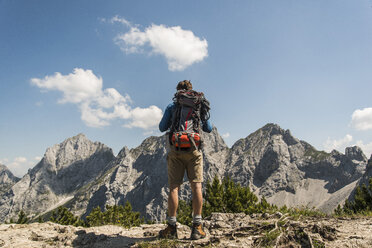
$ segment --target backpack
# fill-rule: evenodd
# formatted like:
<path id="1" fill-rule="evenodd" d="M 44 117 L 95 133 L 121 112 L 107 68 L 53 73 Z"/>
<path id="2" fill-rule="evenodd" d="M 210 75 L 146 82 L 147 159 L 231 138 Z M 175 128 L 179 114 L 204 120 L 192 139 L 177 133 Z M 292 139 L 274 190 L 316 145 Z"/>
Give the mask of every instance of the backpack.
<path id="1" fill-rule="evenodd" d="M 196 149 L 200 149 L 202 140 L 200 133 L 200 123 L 208 120 L 210 116 L 209 113 L 210 108 L 209 103 L 205 98 L 203 92 L 198 92 L 191 90 L 180 90 L 176 92 L 173 100 L 176 106 L 172 116 L 172 120 L 170 131 L 170 142 L 176 149 L 183 148 L 189 148 L 193 146 Z"/>

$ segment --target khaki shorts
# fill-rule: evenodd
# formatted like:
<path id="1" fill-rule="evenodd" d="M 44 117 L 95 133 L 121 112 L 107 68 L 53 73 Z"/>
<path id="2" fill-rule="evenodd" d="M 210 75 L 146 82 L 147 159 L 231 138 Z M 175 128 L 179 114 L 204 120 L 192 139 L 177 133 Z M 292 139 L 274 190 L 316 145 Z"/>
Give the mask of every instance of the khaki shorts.
<path id="1" fill-rule="evenodd" d="M 168 179 L 169 185 L 180 185 L 182 184 L 185 171 L 187 172 L 187 176 L 190 182 L 203 182 L 203 156 L 202 152 L 198 150 L 186 151 L 177 151 L 172 147 L 167 157 L 168 175 Z"/>

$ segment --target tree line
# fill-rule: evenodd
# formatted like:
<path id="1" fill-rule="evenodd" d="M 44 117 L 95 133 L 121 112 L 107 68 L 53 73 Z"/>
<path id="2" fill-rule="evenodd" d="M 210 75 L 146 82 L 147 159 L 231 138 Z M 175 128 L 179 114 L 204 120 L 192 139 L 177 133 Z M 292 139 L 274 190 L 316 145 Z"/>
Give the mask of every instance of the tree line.
<path id="1" fill-rule="evenodd" d="M 243 213 L 247 214 L 260 213 L 272 213 L 278 211 L 292 215 L 319 216 L 324 216 L 325 214 L 314 209 L 302 208 L 289 208 L 285 205 L 280 208 L 273 204 L 269 204 L 264 196 L 260 199 L 252 192 L 249 186 L 242 186 L 228 177 L 223 178 L 222 182 L 216 175 L 213 180 L 206 183 L 203 207 L 203 217 L 209 217 L 213 212 L 228 213 Z M 123 226 L 128 228 L 145 223 L 145 219 L 141 217 L 139 212 L 133 211 L 131 203 L 127 201 L 124 205 L 109 205 L 103 210 L 98 206 L 92 210 L 88 216 L 84 219 L 74 215 L 65 207 L 61 206 L 57 210 L 53 211 L 49 219 L 45 220 L 41 217 L 38 218 L 38 222 L 49 221 L 64 225 L 70 225 L 87 227 L 105 225 L 111 224 Z M 355 214 L 372 215 L 372 178 L 370 178 L 368 186 L 364 184 L 356 188 L 353 202 L 347 200 L 342 208 L 340 205 L 334 211 L 335 216 L 344 215 L 351 215 Z M 181 224 L 192 225 L 192 202 L 179 200 L 177 219 Z M 10 223 L 24 224 L 31 222 L 23 210 L 20 210 L 17 221 L 10 220 Z M 153 223 L 153 220 L 147 220 L 147 223 Z"/>
<path id="2" fill-rule="evenodd" d="M 369 178 L 368 183 L 368 185 L 364 184 L 357 186 L 356 190 L 355 191 L 354 198 L 352 201 L 346 200 L 344 205 L 341 208 L 340 204 L 335 210 L 335 214 L 338 215 L 367 215 L 371 216 L 372 214 L 372 178 Z"/>

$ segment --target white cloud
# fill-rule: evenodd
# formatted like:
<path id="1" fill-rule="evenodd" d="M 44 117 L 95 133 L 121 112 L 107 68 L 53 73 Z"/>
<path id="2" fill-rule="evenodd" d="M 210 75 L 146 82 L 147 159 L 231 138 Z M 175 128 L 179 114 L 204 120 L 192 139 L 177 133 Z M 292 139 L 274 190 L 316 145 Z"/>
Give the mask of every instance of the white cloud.
<path id="1" fill-rule="evenodd" d="M 37 156 L 35 157 L 34 158 L 35 161 L 39 161 L 43 158 L 41 156 Z"/>
<path id="2" fill-rule="evenodd" d="M 4 159 L 0 159 L 0 164 L 6 165 L 4 164 L 8 163 L 9 160 L 6 158 L 2 158 Z"/>
<path id="3" fill-rule="evenodd" d="M 102 90 L 102 79 L 95 76 L 91 70 L 86 70 L 78 68 L 75 68 L 72 73 L 67 75 L 63 75 L 57 71 L 54 76 L 46 76 L 44 79 L 32 78 L 30 83 L 42 89 L 49 90 L 60 90 L 63 94 L 63 98 L 59 100 L 59 103 L 65 103 L 69 102 L 74 103 L 79 103 L 93 99 L 97 97 L 101 94 Z"/>
<path id="4" fill-rule="evenodd" d="M 81 118 L 87 126 L 94 127 L 101 127 L 110 125 L 110 121 L 117 119 L 123 119 L 128 121 L 127 127 L 138 127 L 148 130 L 157 126 L 162 116 L 162 112 L 157 106 L 151 106 L 147 108 L 131 108 L 132 100 L 128 95 L 122 96 L 116 89 L 112 88 L 102 89 L 103 83 L 102 77 L 98 77 L 90 70 L 75 68 L 72 73 L 65 75 L 57 72 L 52 76 L 47 76 L 42 79 L 35 78 L 31 79 L 31 83 L 44 90 L 56 90 L 62 92 L 63 98 L 58 101 L 60 103 L 72 103 L 77 105 L 81 113 Z"/>
<path id="5" fill-rule="evenodd" d="M 328 137 L 328 139 L 324 142 L 323 146 L 325 151 L 329 152 L 333 150 L 333 149 L 344 152 L 344 149 L 349 145 L 353 138 L 351 135 L 347 134 L 344 138 L 336 140 L 333 140 Z"/>
<path id="6" fill-rule="evenodd" d="M 30 161 L 28 161 L 28 159 L 24 157 L 15 157 L 12 162 L 7 165 L 10 170 L 11 170 L 13 174 L 19 177 L 21 177 L 27 172 L 30 167 L 31 166 L 35 164 Z"/>
<path id="7" fill-rule="evenodd" d="M 131 113 L 131 122 L 125 126 L 130 128 L 135 127 L 139 127 L 145 129 L 150 129 L 150 127 L 157 126 L 159 123 L 160 119 L 162 116 L 162 111 L 157 107 L 153 105 L 145 109 L 136 107 Z"/>
<path id="8" fill-rule="evenodd" d="M 115 16 L 114 17 L 110 19 L 110 23 L 120 23 L 129 27 L 133 26 L 132 25 L 130 22 L 123 18 L 121 18 L 117 15 Z"/>
<path id="9" fill-rule="evenodd" d="M 193 64 L 201 61 L 208 56 L 208 44 L 206 39 L 201 39 L 195 35 L 192 31 L 183 29 L 179 26 L 168 27 L 164 25 L 157 25 L 153 24 L 142 31 L 138 28 L 138 25 L 133 25 L 125 19 L 116 16 L 111 19 L 111 23 L 116 22 L 120 22 L 131 28 L 128 32 L 118 35 L 115 39 L 116 44 L 126 53 L 145 53 L 145 49 L 149 48 L 148 54 L 158 54 L 163 56 L 166 58 L 168 65 L 168 69 L 172 71 L 181 71 Z"/>
<path id="10" fill-rule="evenodd" d="M 27 162 L 27 158 L 23 157 L 17 157 L 15 158 L 13 163 L 21 164 L 22 163 L 26 163 Z"/>
<path id="11" fill-rule="evenodd" d="M 222 134 L 223 139 L 224 137 L 225 139 L 230 137 L 230 133 L 228 132 L 224 134 Z"/>
<path id="12" fill-rule="evenodd" d="M 372 129 L 372 108 L 365 108 L 363 109 L 358 109 L 353 112 L 352 117 L 351 125 L 357 130 L 367 130 Z"/>
<path id="13" fill-rule="evenodd" d="M 364 153 L 367 157 L 367 159 L 368 157 L 369 159 L 372 154 L 372 142 L 366 144 L 365 145 L 363 141 L 359 140 L 360 141 L 357 141 L 355 145 L 360 147 L 363 151 Z"/>

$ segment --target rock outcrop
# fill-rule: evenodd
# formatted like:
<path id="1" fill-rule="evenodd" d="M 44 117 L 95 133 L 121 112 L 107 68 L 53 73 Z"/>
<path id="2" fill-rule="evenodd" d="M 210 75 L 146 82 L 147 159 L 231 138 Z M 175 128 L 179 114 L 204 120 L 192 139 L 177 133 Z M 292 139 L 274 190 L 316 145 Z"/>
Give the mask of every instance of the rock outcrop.
<path id="1" fill-rule="evenodd" d="M 144 140 L 141 145 L 134 149 L 123 148 L 115 158 L 111 149 L 100 143 L 89 141 L 84 135 L 80 134 L 48 149 L 42 160 L 17 183 L 0 198 L 0 221 L 8 219 L 22 209 L 28 213 L 39 214 L 45 213 L 60 205 L 67 206 L 74 214 L 85 217 L 98 205 L 103 210 L 106 205 L 123 204 L 129 200 L 135 211 L 140 211 L 145 218 L 160 222 L 166 218 L 168 185 L 166 159 L 169 146 L 167 136 L 151 137 Z M 308 143 L 293 137 L 289 130 L 285 130 L 274 124 L 268 124 L 245 138 L 237 141 L 231 148 L 227 147 L 216 128 L 209 134 L 203 132 L 204 176 L 205 182 L 216 176 L 221 178 L 228 176 L 242 185 L 251 187 L 257 195 L 266 197 L 269 202 L 279 205 L 316 207 L 328 213 L 347 199 L 366 170 L 367 160 L 359 147 L 346 147 L 345 154 L 335 151 L 329 153 L 318 151 Z M 181 188 L 180 195 L 181 199 L 190 199 L 190 186 L 186 182 Z"/>
<path id="2" fill-rule="evenodd" d="M 95 181 L 109 169 L 108 164 L 115 158 L 111 149 L 101 143 L 88 140 L 82 133 L 78 135 L 68 139 L 61 143 L 48 148 L 42 160 L 8 191 L 4 194 L 0 200 L 0 221 L 8 220 L 17 215 L 21 209 L 31 216 L 30 217 L 50 211 L 60 205 L 66 204 L 79 190 L 83 190 L 87 185 Z"/>
<path id="3" fill-rule="evenodd" d="M 371 229 L 372 220 L 368 218 L 354 218 L 350 219 L 291 217 L 279 213 L 271 215 L 261 215 L 229 214 L 214 213 L 205 222 L 206 238 L 194 241 L 189 239 L 191 231 L 189 227 L 178 224 L 178 240 L 157 240 L 158 231 L 164 228 L 166 224 L 156 224 L 150 225 L 146 224 L 128 229 L 123 227 L 110 225 L 86 228 L 70 226 L 64 226 L 53 223 L 14 224 L 0 225 L 0 247 L 46 247 L 88 247 L 92 248 L 155 247 L 172 247 L 176 248 L 193 247 L 217 247 L 221 248 L 230 247 L 351 247 L 369 248 L 372 243 Z"/>
<path id="4" fill-rule="evenodd" d="M 140 146 L 129 150 L 126 146 L 121 150 L 114 161 L 110 165 L 111 170 L 99 180 L 84 191 L 79 192 L 70 202 L 68 207 L 77 213 L 85 216 L 90 213 L 92 208 L 99 206 L 104 209 L 105 205 L 123 204 L 127 201 L 131 202 L 134 209 L 141 212 L 146 219 L 150 219 L 156 221 L 164 220 L 166 216 L 168 187 L 167 167 L 166 162 L 167 151 L 169 148 L 167 136 L 165 135 L 158 137 L 150 137 L 144 140 Z M 224 172 L 224 163 L 220 163 L 225 159 L 228 150 L 227 146 L 219 135 L 215 127 L 211 134 L 203 134 L 205 142 L 203 148 L 205 168 L 204 169 L 204 176 L 206 180 L 211 180 L 214 175 L 222 175 Z M 191 190 L 188 184 L 184 184 L 180 193 L 181 198 L 188 199 Z"/>
<path id="5" fill-rule="evenodd" d="M 0 164 L 0 197 L 6 192 L 16 183 L 21 179 L 13 175 L 9 169 L 4 165 Z"/>

